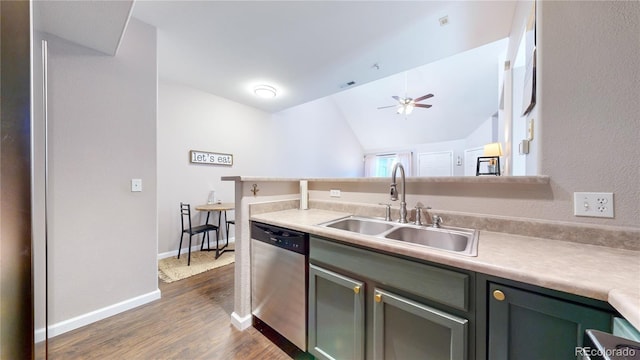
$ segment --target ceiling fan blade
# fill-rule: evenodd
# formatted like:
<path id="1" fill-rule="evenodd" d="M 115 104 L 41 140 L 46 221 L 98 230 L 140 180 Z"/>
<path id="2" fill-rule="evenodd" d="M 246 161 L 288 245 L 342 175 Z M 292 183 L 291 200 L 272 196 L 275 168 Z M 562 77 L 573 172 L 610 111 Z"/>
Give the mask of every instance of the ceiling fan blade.
<path id="1" fill-rule="evenodd" d="M 398 96 L 392 96 L 392 98 L 401 103 L 405 102 L 404 101 L 404 99 L 403 99 Z"/>
<path id="2" fill-rule="evenodd" d="M 376 109 L 382 109 L 394 107 L 396 107 L 399 105 L 388 105 L 390 106 L 385 106 L 379 107 Z"/>
<path id="3" fill-rule="evenodd" d="M 426 104 L 416 104 L 413 106 L 418 107 L 424 108 L 428 108 L 432 107 L 432 105 Z"/>
<path id="4" fill-rule="evenodd" d="M 433 94 L 428 94 L 423 96 L 422 96 L 415 99 L 413 100 L 416 102 L 417 102 L 430 98 L 434 96 Z"/>

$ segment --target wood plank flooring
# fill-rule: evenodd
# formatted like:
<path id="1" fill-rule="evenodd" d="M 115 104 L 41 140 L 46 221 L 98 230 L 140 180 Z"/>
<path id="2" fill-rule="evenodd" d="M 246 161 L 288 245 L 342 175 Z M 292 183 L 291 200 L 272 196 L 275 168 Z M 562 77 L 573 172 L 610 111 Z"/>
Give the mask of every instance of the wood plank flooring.
<path id="1" fill-rule="evenodd" d="M 257 359 L 281 360 L 292 359 L 253 327 L 241 332 L 234 328 L 230 323 L 230 315 L 233 309 L 233 287 L 234 265 L 232 264 L 172 283 L 158 282 L 162 298 L 154 302 L 55 337 L 49 341 L 49 359 L 180 359 L 184 360 L 199 359 Z"/>

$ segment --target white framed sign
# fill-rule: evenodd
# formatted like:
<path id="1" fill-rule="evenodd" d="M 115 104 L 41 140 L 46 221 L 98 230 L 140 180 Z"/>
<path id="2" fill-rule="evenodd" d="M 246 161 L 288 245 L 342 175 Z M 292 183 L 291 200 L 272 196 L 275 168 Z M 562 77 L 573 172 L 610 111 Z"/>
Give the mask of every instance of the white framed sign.
<path id="1" fill-rule="evenodd" d="M 233 166 L 233 155 L 231 154 L 219 153 L 199 151 L 195 150 L 190 150 L 190 163 L 201 164 Z"/>

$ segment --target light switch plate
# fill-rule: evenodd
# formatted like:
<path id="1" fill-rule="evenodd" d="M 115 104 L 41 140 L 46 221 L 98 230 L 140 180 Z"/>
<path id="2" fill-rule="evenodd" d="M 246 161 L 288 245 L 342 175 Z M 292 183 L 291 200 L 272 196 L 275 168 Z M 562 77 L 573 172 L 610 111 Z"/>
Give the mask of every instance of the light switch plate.
<path id="1" fill-rule="evenodd" d="M 574 192 L 574 215 L 577 216 L 595 217 L 614 218 L 614 204 L 613 193 L 580 192 Z"/>
<path id="2" fill-rule="evenodd" d="M 140 179 L 131 179 L 131 192 L 141 192 L 142 190 L 142 180 Z"/>

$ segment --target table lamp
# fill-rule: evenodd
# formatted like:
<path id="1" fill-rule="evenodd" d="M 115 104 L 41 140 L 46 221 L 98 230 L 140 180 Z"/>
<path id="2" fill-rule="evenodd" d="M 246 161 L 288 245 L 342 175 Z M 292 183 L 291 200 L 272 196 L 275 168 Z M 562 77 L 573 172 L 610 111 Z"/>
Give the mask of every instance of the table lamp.
<path id="1" fill-rule="evenodd" d="M 500 158 L 503 154 L 500 142 L 494 142 L 496 143 L 491 143 L 484 146 L 484 151 L 483 153 L 484 157 L 489 159 L 488 170 L 490 174 L 500 175 Z"/>

